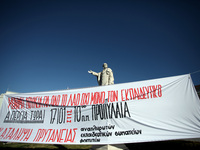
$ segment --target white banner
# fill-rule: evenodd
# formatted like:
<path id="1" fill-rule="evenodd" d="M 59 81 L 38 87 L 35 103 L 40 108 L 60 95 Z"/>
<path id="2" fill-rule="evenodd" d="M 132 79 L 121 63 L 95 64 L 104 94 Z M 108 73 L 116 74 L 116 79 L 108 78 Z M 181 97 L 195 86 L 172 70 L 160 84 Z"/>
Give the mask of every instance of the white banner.
<path id="1" fill-rule="evenodd" d="M 182 75 L 178 76 L 144 81 L 87 88 L 57 91 L 5 95 L 0 114 L 0 141 L 16 142 L 39 143 L 66 144 L 111 144 L 155 141 L 192 138 L 200 138 L 200 102 L 192 82 L 190 75 Z"/>

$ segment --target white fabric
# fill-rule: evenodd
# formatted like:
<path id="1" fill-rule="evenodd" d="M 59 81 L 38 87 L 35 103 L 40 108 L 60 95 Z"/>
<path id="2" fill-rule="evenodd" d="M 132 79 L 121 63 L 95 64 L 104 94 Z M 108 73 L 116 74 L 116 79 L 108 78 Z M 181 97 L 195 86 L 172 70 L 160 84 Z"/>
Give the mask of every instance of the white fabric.
<path id="1" fill-rule="evenodd" d="M 129 143 L 168 140 L 177 139 L 200 138 L 200 102 L 192 82 L 190 75 L 183 75 L 178 76 L 151 80 L 136 82 L 78 89 L 32 93 L 25 93 L 5 95 L 0 114 L 0 141 L 37 143 L 68 144 L 106 144 Z"/>

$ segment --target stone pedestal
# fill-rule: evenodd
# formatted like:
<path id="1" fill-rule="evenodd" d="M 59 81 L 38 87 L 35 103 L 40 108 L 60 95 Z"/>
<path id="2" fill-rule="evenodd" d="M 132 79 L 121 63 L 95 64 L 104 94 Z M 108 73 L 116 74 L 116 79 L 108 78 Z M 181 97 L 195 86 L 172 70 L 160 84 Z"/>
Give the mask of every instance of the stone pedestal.
<path id="1" fill-rule="evenodd" d="M 128 148 L 123 144 L 117 144 L 115 145 L 94 145 L 92 146 L 92 150 L 128 150 Z"/>

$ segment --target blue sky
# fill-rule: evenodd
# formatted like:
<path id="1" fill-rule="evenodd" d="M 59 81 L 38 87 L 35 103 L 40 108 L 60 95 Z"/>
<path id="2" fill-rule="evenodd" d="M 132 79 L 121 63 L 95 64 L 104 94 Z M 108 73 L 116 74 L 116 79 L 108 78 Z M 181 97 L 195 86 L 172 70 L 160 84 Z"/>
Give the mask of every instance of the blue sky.
<path id="1" fill-rule="evenodd" d="M 11 91 L 20 92 L 34 92 L 56 90 L 60 90 L 68 88 L 77 88 L 97 86 L 96 78 L 87 72 L 91 69 L 98 72 L 102 71 L 102 63 L 107 62 L 109 67 L 113 70 L 115 79 L 115 84 L 119 83 L 139 81 L 179 75 L 189 73 L 200 70 L 200 1 L 187 0 L 173 1 L 138 0 L 90 1 L 78 1 L 74 0 L 70 1 L 52 0 L 4 0 L 0 2 L 0 63 L 1 67 L 0 82 L 0 93 L 6 92 L 7 89 Z M 200 73 L 192 74 L 192 78 L 195 85 L 200 84 Z"/>

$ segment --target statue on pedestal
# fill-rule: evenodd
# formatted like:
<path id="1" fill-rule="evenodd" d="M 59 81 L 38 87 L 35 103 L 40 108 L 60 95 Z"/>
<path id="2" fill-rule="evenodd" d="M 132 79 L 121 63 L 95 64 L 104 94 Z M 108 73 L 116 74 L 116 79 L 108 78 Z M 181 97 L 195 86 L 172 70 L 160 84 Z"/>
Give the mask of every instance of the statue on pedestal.
<path id="1" fill-rule="evenodd" d="M 107 63 L 104 63 L 103 66 L 103 70 L 104 71 L 97 73 L 91 70 L 87 72 L 90 73 L 95 76 L 97 77 L 98 84 L 101 86 L 107 85 L 111 85 L 114 84 L 114 78 L 113 74 L 112 69 L 108 68 L 108 67 Z"/>

